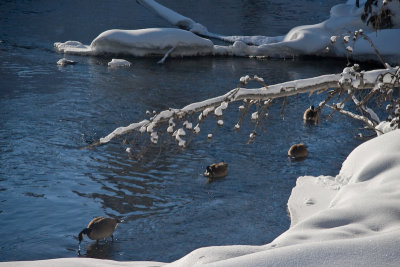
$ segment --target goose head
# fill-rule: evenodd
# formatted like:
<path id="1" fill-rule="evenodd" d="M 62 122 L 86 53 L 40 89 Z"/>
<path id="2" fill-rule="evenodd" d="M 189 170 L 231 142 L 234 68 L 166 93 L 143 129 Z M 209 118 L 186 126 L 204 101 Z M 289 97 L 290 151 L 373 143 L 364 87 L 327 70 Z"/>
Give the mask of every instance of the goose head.
<path id="1" fill-rule="evenodd" d="M 91 229 L 87 228 L 83 229 L 78 235 L 79 244 L 81 243 L 85 235 L 89 235 L 91 231 Z"/>

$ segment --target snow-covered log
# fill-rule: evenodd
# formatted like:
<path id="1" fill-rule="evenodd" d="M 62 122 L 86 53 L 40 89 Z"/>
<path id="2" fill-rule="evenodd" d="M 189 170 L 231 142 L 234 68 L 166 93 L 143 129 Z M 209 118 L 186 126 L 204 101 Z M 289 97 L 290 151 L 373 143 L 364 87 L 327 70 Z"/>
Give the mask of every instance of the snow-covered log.
<path id="1" fill-rule="evenodd" d="M 189 31 L 202 36 L 216 39 L 231 43 L 238 41 L 243 42 L 247 44 L 254 45 L 259 45 L 264 44 L 270 42 L 274 42 L 281 41 L 284 36 L 275 37 L 257 36 L 227 36 L 215 33 L 209 32 L 207 27 L 197 22 L 190 18 L 184 16 L 164 6 L 153 0 L 137 0 L 138 4 L 139 3 L 170 23 L 170 24 Z"/>

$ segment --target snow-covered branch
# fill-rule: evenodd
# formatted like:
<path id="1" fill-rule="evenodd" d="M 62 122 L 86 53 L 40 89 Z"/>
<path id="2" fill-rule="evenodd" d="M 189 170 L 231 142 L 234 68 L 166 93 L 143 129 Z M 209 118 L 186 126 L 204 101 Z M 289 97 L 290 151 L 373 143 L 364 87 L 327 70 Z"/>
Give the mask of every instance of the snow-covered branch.
<path id="1" fill-rule="evenodd" d="M 336 106 L 326 105 L 328 107 L 334 110 L 339 112 L 340 113 L 350 117 L 357 120 L 364 122 L 367 126 L 373 130 L 375 130 L 376 125 L 366 117 L 364 116 L 358 115 L 352 112 L 344 110 Z"/>
<path id="2" fill-rule="evenodd" d="M 286 97 L 303 93 L 307 93 L 334 88 L 339 88 L 342 90 L 358 90 L 374 88 L 377 83 L 384 83 L 388 81 L 381 77 L 395 76 L 398 72 L 398 68 L 391 68 L 358 73 L 354 69 L 349 67 L 344 69 L 343 73 L 326 75 L 312 78 L 298 80 L 272 85 L 266 86 L 263 79 L 256 76 L 253 79 L 248 76 L 241 78 L 241 84 L 247 84 L 250 80 L 254 80 L 263 84 L 262 88 L 248 89 L 239 87 L 231 90 L 223 95 L 202 101 L 190 104 L 180 109 L 175 109 L 171 108 L 160 112 L 148 120 L 144 120 L 140 122 L 133 123 L 125 127 L 120 127 L 116 129 L 108 135 L 100 139 L 97 144 L 106 144 L 115 138 L 129 133 L 136 130 L 142 133 L 146 132 L 150 135 L 152 143 L 157 143 L 158 139 L 157 127 L 161 124 L 169 121 L 168 133 L 173 134 L 180 143 L 184 146 L 181 138 L 184 134 L 184 128 L 174 129 L 175 126 L 174 119 L 181 120 L 188 115 L 200 112 L 198 123 L 213 112 L 215 116 L 219 117 L 223 115 L 224 110 L 228 108 L 228 103 L 243 100 L 250 100 L 254 101 L 272 99 Z M 186 129 L 192 129 L 192 123 L 186 122 Z M 194 128 L 195 132 L 200 132 L 199 123 Z M 398 79 L 392 80 L 397 82 L 392 86 L 398 86 Z"/>
<path id="3" fill-rule="evenodd" d="M 256 45 L 260 45 L 265 43 L 267 39 L 274 40 L 279 40 L 283 38 L 283 36 L 278 38 L 274 37 L 258 36 L 226 36 L 214 33 L 209 32 L 207 28 L 203 25 L 197 22 L 190 18 L 184 16 L 171 9 L 160 4 L 153 0 L 137 0 L 138 3 L 147 8 L 159 16 L 167 21 L 171 24 L 180 28 L 187 30 L 204 37 L 212 38 L 224 41 L 229 43 L 233 43 L 238 40 L 247 44 Z"/>

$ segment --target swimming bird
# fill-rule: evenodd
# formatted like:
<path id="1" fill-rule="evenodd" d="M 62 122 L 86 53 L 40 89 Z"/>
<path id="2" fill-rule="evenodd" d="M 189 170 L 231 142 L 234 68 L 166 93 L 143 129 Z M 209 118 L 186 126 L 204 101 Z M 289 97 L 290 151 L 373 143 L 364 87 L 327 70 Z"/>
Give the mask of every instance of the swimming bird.
<path id="1" fill-rule="evenodd" d="M 303 118 L 305 122 L 316 123 L 319 121 L 320 114 L 319 111 L 314 108 L 314 106 L 310 106 L 304 113 Z"/>
<path id="2" fill-rule="evenodd" d="M 86 234 L 90 239 L 95 240 L 103 239 L 109 237 L 110 235 L 113 241 L 113 231 L 114 233 L 116 226 L 117 228 L 117 224 L 121 222 L 119 219 L 113 218 L 97 217 L 90 221 L 90 222 L 87 227 L 80 232 L 78 236 L 79 241 L 79 245 Z"/>
<path id="3" fill-rule="evenodd" d="M 288 152 L 288 155 L 290 158 L 297 159 L 305 158 L 308 154 L 307 147 L 305 144 L 301 143 L 297 144 L 295 144 L 291 146 Z"/>
<path id="4" fill-rule="evenodd" d="M 218 163 L 214 163 L 206 167 L 206 172 L 205 170 L 204 176 L 208 177 L 210 179 L 223 177 L 227 175 L 227 170 L 228 164 L 224 162 L 220 162 Z"/>

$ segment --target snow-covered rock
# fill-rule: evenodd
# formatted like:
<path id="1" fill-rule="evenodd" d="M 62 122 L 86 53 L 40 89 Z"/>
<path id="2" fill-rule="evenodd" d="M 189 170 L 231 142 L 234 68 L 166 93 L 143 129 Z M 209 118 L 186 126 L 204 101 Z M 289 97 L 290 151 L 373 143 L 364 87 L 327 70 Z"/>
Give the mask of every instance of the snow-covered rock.
<path id="1" fill-rule="evenodd" d="M 124 67 L 128 67 L 132 65 L 131 64 L 129 61 L 122 59 L 112 59 L 109 63 L 108 61 L 108 66 L 112 68 Z"/>

